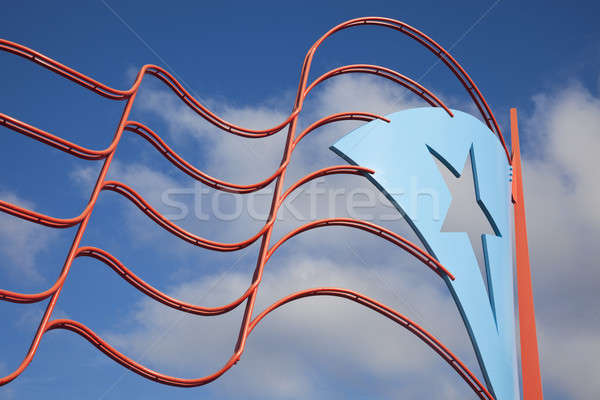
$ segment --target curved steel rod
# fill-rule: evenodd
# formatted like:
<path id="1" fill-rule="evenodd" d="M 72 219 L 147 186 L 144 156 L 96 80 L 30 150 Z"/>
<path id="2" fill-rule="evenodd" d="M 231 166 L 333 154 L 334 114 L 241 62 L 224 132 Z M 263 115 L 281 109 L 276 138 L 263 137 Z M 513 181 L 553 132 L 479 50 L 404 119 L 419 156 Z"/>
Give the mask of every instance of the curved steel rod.
<path id="1" fill-rule="evenodd" d="M 476 393 L 482 399 L 494 399 L 487 389 L 471 371 L 467 368 L 465 364 L 435 337 L 426 330 L 408 318 L 389 307 L 357 292 L 348 289 L 329 287 L 308 289 L 291 294 L 279 300 L 268 307 L 262 312 L 255 317 L 250 326 L 250 332 L 252 332 L 259 322 L 266 316 L 280 307 L 288 303 L 304 298 L 316 296 L 331 296 L 344 298 L 362 305 L 375 311 L 400 325 L 415 335 L 431 348 L 456 370 L 463 379 Z"/>
<path id="2" fill-rule="evenodd" d="M 464 363 L 434 336 L 426 330 L 408 318 L 389 307 L 357 292 L 346 289 L 324 287 L 304 290 L 290 295 L 275 302 L 255 317 L 251 322 L 248 333 L 252 332 L 257 325 L 265 316 L 286 304 L 303 298 L 317 296 L 331 296 L 340 297 L 355 302 L 384 316 L 402 326 L 426 344 L 445 360 L 478 395 L 482 399 L 494 399 L 474 374 L 466 367 Z M 128 357 L 111 346 L 89 328 L 79 322 L 67 319 L 58 319 L 50 322 L 45 331 L 56 329 L 65 329 L 73 331 L 87 340 L 110 358 L 134 372 L 144 377 L 164 384 L 187 387 L 203 385 L 212 381 L 220 376 L 229 369 L 238 361 L 241 354 L 234 353 L 221 369 L 210 375 L 194 379 L 179 378 L 163 374 L 146 367 Z"/>
<path id="3" fill-rule="evenodd" d="M 233 243 L 227 243 L 212 241 L 190 233 L 167 219 L 152 207 L 132 189 L 122 183 L 113 181 L 105 181 L 100 190 L 109 190 L 114 191 L 126 197 L 155 222 L 164 229 L 176 236 L 194 245 L 211 250 L 226 252 L 240 250 L 256 242 L 274 223 L 274 218 L 269 219 L 257 233 L 244 241 Z M 305 183 L 320 177 L 336 174 L 349 174 L 361 176 L 365 173 L 373 173 L 373 170 L 364 167 L 347 165 L 328 167 L 314 172 L 304 177 L 289 188 L 280 198 L 277 204 L 278 208 L 292 192 Z M 0 299 L 17 303 L 30 303 L 40 301 L 54 294 L 58 288 L 62 287 L 67 276 L 69 269 L 64 267 L 59 277 L 52 287 L 42 292 L 31 294 L 26 294 L 0 289 Z M 89 214 L 85 215 L 81 214 L 81 218 L 88 218 Z M 75 252 L 74 258 L 80 253 Z"/>
<path id="4" fill-rule="evenodd" d="M 401 85 L 420 97 L 433 107 L 442 107 L 452 118 L 453 114 L 450 110 L 437 96 L 417 82 L 391 69 L 377 65 L 361 64 L 349 65 L 336 68 L 326 73 L 314 80 L 304 93 L 305 97 L 320 83 L 333 77 L 345 74 L 358 73 L 365 73 L 383 77 Z"/>
<path id="5" fill-rule="evenodd" d="M 162 73 L 168 74 L 158 66 L 146 65 L 138 73 L 138 78 L 130 90 L 139 88 L 143 75 L 148 74 L 155 76 L 165 83 L 191 108 L 202 117 L 217 127 L 223 130 L 239 136 L 250 138 L 262 138 L 278 133 L 288 123 L 289 119 L 298 115 L 293 112 L 288 118 L 287 122 L 266 130 L 251 130 L 238 127 L 221 119 L 203 106 L 183 89 L 175 79 L 169 75 L 165 78 Z M 117 143 L 113 141 L 105 150 L 97 150 L 89 149 L 71 142 L 0 112 L 0 124 L 22 134 L 83 159 L 92 160 L 103 159 L 113 150 Z M 311 90 L 322 81 L 337 75 L 353 73 L 366 73 L 382 77 L 393 81 L 410 90 L 434 107 L 442 107 L 452 116 L 451 110 L 431 92 L 415 81 L 391 69 L 375 65 L 359 64 L 340 67 L 330 71 L 313 82 L 303 95 L 305 99 Z M 0 50 L 6 49 L 2 46 L 3 40 L 0 38 Z M 7 42 L 16 45 L 17 43 Z"/>
<path id="6" fill-rule="evenodd" d="M 195 168 L 168 147 L 160 137 L 149 128 L 142 124 L 134 121 L 128 121 L 123 129 L 135 132 L 153 143 L 166 158 L 187 174 L 207 185 L 221 191 L 244 194 L 259 190 L 267 186 L 277 178 L 290 162 L 289 156 L 270 177 L 260 182 L 249 185 L 239 185 L 219 180 L 210 176 Z M 97 198 L 92 197 L 81 214 L 75 217 L 63 219 L 50 216 L 24 208 L 6 201 L 0 200 L 0 210 L 16 217 L 53 228 L 69 228 L 79 223 L 90 211 Z M 371 113 L 353 112 L 345 112 L 331 115 L 323 118 L 306 128 L 293 145 L 294 148 L 303 136 L 324 125 L 345 120 L 353 120 L 370 121 L 374 119 L 380 119 L 389 123 L 389 120 Z M 104 185 L 101 190 L 110 190 L 119 192 L 135 202 L 134 198 L 142 198 L 134 190 L 128 187 L 123 193 L 114 187 L 108 187 Z M 126 186 L 117 181 L 116 186 Z M 124 192 L 130 192 L 134 195 L 125 195 Z M 111 152 L 115 150 L 117 146 L 112 146 Z M 141 208 L 151 207 L 148 205 Z M 148 203 L 142 200 L 144 204 Z"/>
<path id="7" fill-rule="evenodd" d="M 479 89 L 465 70 L 454 58 L 449 52 L 431 38 L 419 30 L 403 22 L 391 18 L 375 17 L 361 17 L 344 22 L 333 28 L 322 36 L 311 48 L 307 54 L 307 58 L 314 56 L 314 52 L 322 43 L 326 39 L 339 31 L 358 26 L 373 25 L 388 28 L 404 34 L 421 44 L 443 62 L 457 78 L 466 90 L 477 107 L 487 125 L 498 137 L 505 151 L 506 156 L 510 164 L 511 157 L 496 119 L 487 102 Z"/>
<path id="8" fill-rule="evenodd" d="M 240 250 L 250 245 L 263 235 L 266 230 L 273 226 L 276 218 L 270 217 L 260 230 L 255 234 L 249 238 L 239 242 L 229 243 L 213 241 L 196 235 L 182 228 L 169 220 L 151 206 L 136 192 L 125 184 L 115 181 L 105 181 L 103 189 L 113 191 L 122 195 L 128 199 L 155 222 L 164 229 L 183 240 L 200 247 L 223 252 Z M 337 174 L 341 174 L 362 175 L 366 173 L 374 173 L 374 171 L 365 167 L 349 165 L 342 165 L 323 168 L 308 175 L 303 178 L 291 187 L 278 201 L 278 206 L 282 203 L 291 192 L 303 184 L 320 177 Z"/>
<path id="9" fill-rule="evenodd" d="M 220 247 L 221 242 L 216 242 L 196 236 L 186 231 L 170 221 L 155 209 L 134 190 L 124 183 L 116 181 L 104 181 L 98 192 L 90 199 L 85 208 L 78 216 L 64 219 L 50 216 L 23 208 L 8 202 L 0 201 L 0 210 L 23 219 L 46 226 L 57 228 L 68 228 L 76 225 L 89 215 L 96 201 L 100 191 L 109 190 L 120 194 L 128 199 L 153 220 L 164 228 L 194 244 L 202 245 L 205 242 L 207 249 L 213 246 Z M 348 174 L 354 174 L 373 173 L 374 171 L 365 167 L 350 165 L 335 166 L 327 167 L 315 172 L 319 175 L 312 178 L 320 177 L 339 173 Z M 233 244 L 223 244 L 225 248 L 233 248 L 238 250 L 246 246 L 239 247 L 239 243 Z"/>
<path id="10" fill-rule="evenodd" d="M 0 39 L 0 49 L 17 55 L 32 61 L 78 84 L 103 96 L 117 100 L 124 100 L 137 90 L 141 82 L 143 75 L 148 74 L 155 76 L 166 84 L 189 106 L 209 122 L 222 129 L 241 136 L 254 137 L 276 133 L 282 129 L 295 119 L 300 111 L 303 103 L 303 98 L 298 102 L 290 115 L 286 120 L 274 127 L 263 130 L 256 130 L 246 129 L 230 123 L 214 114 L 199 102 L 167 71 L 155 65 L 146 65 L 142 67 L 132 87 L 125 91 L 111 88 L 23 45 Z M 307 75 L 314 53 L 323 41 L 335 33 L 355 26 L 374 25 L 392 29 L 402 33 L 417 41 L 439 58 L 454 74 L 465 88 L 476 105 L 489 128 L 496 133 L 504 148 L 509 162 L 510 156 L 500 129 L 494 116 L 485 99 L 478 88 L 464 69 L 445 49 L 427 35 L 413 27 L 400 21 L 388 18 L 376 17 L 362 17 L 347 21 L 333 28 L 322 36 L 309 50 L 306 56 L 301 75 Z"/>
<path id="11" fill-rule="evenodd" d="M 92 193 L 89 210 L 81 221 L 74 239 L 70 248 L 62 270 L 61 275 L 67 276 L 71 267 L 82 238 L 90 218 L 92 210 L 99 193 L 101 190 L 113 157 L 114 157 L 114 149 L 105 160 L 98 177 Z M 16 369 L 12 373 L 0 378 L 0 386 L 12 381 L 21 374 L 33 358 L 36 352 L 62 290 L 62 283 L 52 294 L 29 349 L 25 357 Z M 134 101 L 137 93 L 134 92 L 128 100 L 124 108 L 115 136 L 118 140 L 122 135 L 124 124 L 127 119 Z"/>
<path id="12" fill-rule="evenodd" d="M 212 124 L 222 129 L 237 135 L 247 137 L 263 137 L 278 132 L 289 124 L 300 112 L 299 108 L 295 109 L 286 120 L 274 127 L 263 130 L 256 130 L 244 128 L 231 123 L 221 118 L 209 110 L 191 95 L 169 72 L 158 66 L 150 64 L 144 65 L 140 70 L 131 88 L 127 90 L 120 90 L 112 88 L 50 58 L 27 47 L 4 39 L 0 39 L 0 50 L 20 56 L 60 75 L 104 97 L 115 100 L 126 100 L 131 98 L 138 90 L 144 75 L 149 74 L 159 79 L 174 91 L 174 93 L 197 113 Z"/>
<path id="13" fill-rule="evenodd" d="M 201 315 L 218 315 L 232 310 L 242 303 L 261 282 L 262 274 L 258 275 L 243 295 L 230 303 L 219 307 L 202 307 L 173 298 L 169 296 L 150 285 L 130 270 L 114 256 L 108 252 L 99 248 L 89 246 L 79 247 L 75 254 L 75 257 L 85 256 L 94 258 L 109 266 L 125 280 L 141 292 L 170 307 L 189 313 Z M 314 229 L 333 226 L 343 226 L 358 229 L 376 235 L 401 248 L 414 257 L 442 278 L 447 277 L 452 280 L 456 280 L 454 276 L 430 254 L 405 238 L 381 226 L 365 221 L 348 218 L 331 218 L 311 222 L 292 231 L 283 237 L 270 248 L 267 255 L 266 263 L 281 245 L 295 236 L 303 232 Z M 63 285 L 68 273 L 64 270 L 52 287 L 43 292 L 32 294 L 26 294 L 8 291 L 0 289 L 0 299 L 17 303 L 32 303 L 41 301 L 52 295 L 57 289 Z"/>
<path id="14" fill-rule="evenodd" d="M 241 185 L 217 179 L 201 171 L 185 160 L 170 148 L 159 136 L 146 126 L 138 122 L 130 121 L 125 129 L 136 133 L 148 140 L 158 151 L 174 165 L 186 174 L 208 186 L 221 191 L 241 194 L 245 194 L 254 192 L 264 188 L 274 181 L 279 175 L 289 164 L 290 160 L 289 156 L 272 175 L 259 182 L 247 185 Z M 378 119 L 389 122 L 387 118 L 370 113 L 358 112 L 344 112 L 330 115 L 321 119 L 307 128 L 301 135 L 304 136 L 314 130 L 324 125 L 336 122 L 349 120 L 366 121 L 370 121 Z M 294 147 L 299 143 L 295 142 Z"/>
<path id="15" fill-rule="evenodd" d="M 363 64 L 349 65 L 333 69 L 315 80 L 305 92 L 303 97 L 307 97 L 312 89 L 323 81 L 342 74 L 359 73 L 368 73 L 394 81 L 420 97 L 433 107 L 443 107 L 451 117 L 453 114 L 445 104 L 430 91 L 415 81 L 393 70 L 380 66 Z M 2 113 L 0 113 L 0 124 L 15 131 L 60 150 L 86 160 L 96 160 L 105 158 L 116 146 L 115 140 L 105 150 L 97 150 L 89 149 L 71 142 L 62 138 Z M 161 152 L 167 144 L 154 133 L 151 138 L 142 135 L 151 142 L 158 140 L 161 147 L 154 146 Z M 346 113 L 351 115 L 360 114 L 367 115 L 388 121 L 380 116 L 368 113 Z M 262 136 L 250 136 L 254 138 L 268 136 L 277 132 Z M 133 121 L 127 121 L 134 125 L 142 125 Z M 130 131 L 138 133 L 134 126 Z M 149 130 L 146 126 L 142 128 Z M 170 149 L 169 153 L 174 154 Z"/>
<path id="16" fill-rule="evenodd" d="M 285 235 L 270 248 L 268 252 L 268 259 L 282 245 L 293 237 L 299 234 L 313 229 L 331 226 L 343 226 L 358 229 L 378 236 L 396 245 L 412 255 L 443 278 L 447 277 L 452 280 L 456 280 L 454 276 L 430 254 L 405 238 L 390 230 L 376 224 L 361 220 L 349 218 L 329 218 L 327 219 L 315 220 L 297 228 Z"/>
<path id="17" fill-rule="evenodd" d="M 323 41 L 336 32 L 356 26 L 373 25 L 393 29 L 407 35 L 435 54 L 458 78 L 472 98 L 490 129 L 496 133 L 510 158 L 497 123 L 483 96 L 465 71 L 448 52 L 423 33 L 399 21 L 376 17 L 366 17 L 348 21 L 333 28 L 314 43 L 307 53 L 302 66 L 296 99 L 290 115 L 281 123 L 273 127 L 261 130 L 248 129 L 231 123 L 214 114 L 197 100 L 167 71 L 155 65 L 146 65 L 141 68 L 131 88 L 127 90 L 114 89 L 24 46 L 0 39 L 0 49 L 34 62 L 106 98 L 127 101 L 112 143 L 105 150 L 91 150 L 0 113 L 0 124 L 50 146 L 84 159 L 105 159 L 89 202 L 78 217 L 65 219 L 55 218 L 0 201 L 0 210 L 26 220 L 57 228 L 79 225 L 59 278 L 49 291 L 32 295 L 26 295 L 0 290 L 0 299 L 15 301 L 32 300 L 37 296 L 50 299 L 28 352 L 19 367 L 10 374 L 0 379 L 2 385 L 15 379 L 31 361 L 45 332 L 57 328 L 69 329 L 82 335 L 110 357 L 141 375 L 163 383 L 184 386 L 205 384 L 215 379 L 237 362 L 244 350 L 248 335 L 265 313 L 252 318 L 258 287 L 266 262 L 282 243 L 301 232 L 322 226 L 339 225 L 357 228 L 376 234 L 398 245 L 419 259 L 444 278 L 454 278 L 428 254 L 403 238 L 385 229 L 366 222 L 346 219 L 335 219 L 316 221 L 294 230 L 271 246 L 270 241 L 274 223 L 279 209 L 290 192 L 309 180 L 332 173 L 346 173 L 361 174 L 373 172 L 361 167 L 339 166 L 314 172 L 293 185 L 284 193 L 283 184 L 287 168 L 296 144 L 311 131 L 327 123 L 350 119 L 364 120 L 385 119 L 374 114 L 360 113 L 335 114 L 316 122 L 296 137 L 297 120 L 306 96 L 319 83 L 334 76 L 347 73 L 369 73 L 389 79 L 409 89 L 433 106 L 441 106 L 451 115 L 451 111 L 433 94 L 414 81 L 390 69 L 362 64 L 339 67 L 325 74 L 308 86 L 308 78 L 314 54 Z M 86 327 L 76 321 L 62 320 L 49 321 L 75 256 L 87 255 L 111 263 L 115 271 L 125 274 L 127 270 L 106 252 L 88 247 L 80 247 L 80 242 L 99 194 L 101 190 L 111 190 L 124 195 L 162 227 L 188 242 L 217 251 L 231 251 L 240 249 L 261 238 L 261 245 L 252 284 L 245 295 L 246 307 L 233 355 L 221 369 L 209 376 L 194 380 L 181 380 L 156 373 L 127 358 L 104 342 Z M 134 131 L 147 140 L 178 168 L 198 180 L 218 190 L 240 193 L 249 193 L 275 181 L 275 188 L 269 217 L 261 230 L 251 238 L 239 243 L 220 243 L 196 236 L 173 224 L 151 207 L 132 189 L 118 182 L 105 180 L 111 161 L 124 130 Z M 143 78 L 147 74 L 152 75 L 168 86 L 184 103 L 214 126 L 238 136 L 256 138 L 272 135 L 288 127 L 287 139 L 280 166 L 271 177 L 252 185 L 239 185 L 219 180 L 201 172 L 168 147 L 162 139 L 148 128 L 127 119 Z M 352 294 L 345 289 L 325 288 L 309 293 L 292 295 L 271 307 L 274 309 L 294 299 L 311 295 L 336 295 L 352 299 L 399 322 L 400 315 L 367 298 Z M 128 275 L 125 279 L 151 297 L 151 287 L 133 275 Z M 483 398 L 481 386 L 469 381 L 470 386 Z M 468 370 L 459 368 L 461 377 L 472 376 Z M 456 357 L 445 357 L 452 363 L 456 363 Z M 167 303 L 175 299 L 163 297 Z M 234 301 L 223 308 L 233 307 Z"/>

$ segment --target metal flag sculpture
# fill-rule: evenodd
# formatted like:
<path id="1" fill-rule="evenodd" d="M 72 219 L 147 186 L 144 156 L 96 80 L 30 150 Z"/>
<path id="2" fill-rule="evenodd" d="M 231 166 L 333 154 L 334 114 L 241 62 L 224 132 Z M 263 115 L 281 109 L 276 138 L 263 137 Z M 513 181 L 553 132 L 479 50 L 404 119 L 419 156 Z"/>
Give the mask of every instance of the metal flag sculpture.
<path id="1" fill-rule="evenodd" d="M 31 362 L 46 331 L 65 328 L 79 334 L 112 359 L 143 377 L 164 384 L 178 386 L 199 386 L 217 379 L 239 360 L 245 348 L 247 337 L 266 315 L 291 301 L 310 296 L 338 296 L 374 310 L 414 334 L 429 346 L 458 373 L 480 398 L 506 400 L 518 397 L 511 240 L 509 225 L 511 165 L 516 173 L 511 189 L 515 212 L 516 251 L 523 397 L 530 400 L 542 398 L 530 274 L 528 260 L 516 113 L 512 111 L 513 157 L 509 152 L 494 116 L 479 90 L 467 73 L 446 50 L 422 32 L 402 22 L 387 18 L 363 17 L 342 23 L 323 35 L 309 50 L 304 60 L 296 99 L 291 114 L 277 126 L 262 130 L 253 130 L 234 125 L 214 114 L 197 100 L 167 71 L 155 65 L 143 66 L 130 90 L 117 90 L 24 46 L 0 38 L 0 49 L 31 61 L 105 98 L 126 102 L 112 144 L 101 150 L 89 149 L 4 114 L 0 114 L 0 125 L 80 159 L 105 160 L 88 203 L 81 215 L 66 219 L 49 216 L 0 200 L 0 211 L 31 222 L 55 228 L 77 227 L 77 232 L 56 282 L 44 292 L 29 294 L 0 289 L 0 300 L 18 303 L 33 303 L 50 299 L 30 347 L 21 363 L 9 374 L 0 378 L 0 385 L 7 384 L 19 376 Z M 446 282 L 460 310 L 472 341 L 487 384 L 483 385 L 467 367 L 435 337 L 405 316 L 381 303 L 354 291 L 332 287 L 307 289 L 284 297 L 255 316 L 254 306 L 266 263 L 281 245 L 304 231 L 336 225 L 358 229 L 379 236 L 408 252 Z M 210 375 L 191 379 L 178 378 L 152 370 L 121 353 L 80 322 L 67 319 L 50 319 L 73 263 L 76 257 L 92 257 L 104 263 L 140 292 L 176 310 L 201 316 L 212 316 L 226 313 L 245 303 L 245 311 L 233 353 L 225 364 Z M 98 198 L 103 190 L 110 190 L 127 198 L 162 228 L 195 246 L 222 252 L 236 251 L 260 241 L 255 273 L 247 290 L 235 301 L 219 307 L 206 307 L 188 303 L 166 295 L 137 276 L 115 257 L 103 249 L 79 245 Z M 218 242 L 190 233 L 164 217 L 131 188 L 120 182 L 105 180 L 113 158 L 124 132 L 132 132 L 144 138 L 177 168 L 194 179 L 217 190 L 242 194 L 257 191 L 274 182 L 275 188 L 268 220 L 254 236 L 237 243 Z M 271 136 L 287 128 L 287 139 L 280 167 L 269 177 L 252 185 L 241 185 L 216 179 L 199 170 L 171 149 L 161 137 L 147 126 L 128 118 L 142 80 L 147 74 L 163 82 L 192 110 L 215 126 L 231 134 L 251 138 Z M 348 65 L 331 70 L 307 84 L 312 60 L 321 43 L 336 32 L 359 26 L 379 26 L 397 31 L 416 41 L 440 59 L 464 86 L 480 113 L 484 123 L 467 114 L 450 109 L 430 91 L 415 81 L 389 68 L 366 64 Z M 307 223 L 272 243 L 271 234 L 280 207 L 289 194 L 312 179 L 332 174 L 355 174 L 367 176 L 408 219 L 427 248 L 422 249 L 394 232 L 370 222 L 348 218 L 330 218 Z M 350 73 L 366 73 L 387 79 L 406 88 L 433 107 L 401 111 L 386 117 L 364 112 L 348 112 L 330 115 L 317 121 L 297 135 L 297 121 L 305 100 L 313 88 L 327 79 Z M 451 198 L 433 160 L 434 155 L 456 174 L 460 174 L 466 157 L 471 157 L 478 201 L 496 234 L 483 236 L 488 284 L 487 292 L 466 234 L 440 231 Z M 304 137 L 321 126 L 343 120 L 356 120 L 370 122 L 346 136 L 333 146 L 334 150 L 353 164 L 329 167 L 309 174 L 283 191 L 284 178 L 295 148 Z M 412 177 L 439 192 L 440 219 L 435 217 L 425 198 L 416 197 L 419 218 L 411 215 L 409 206 L 396 190 L 409 188 Z"/>

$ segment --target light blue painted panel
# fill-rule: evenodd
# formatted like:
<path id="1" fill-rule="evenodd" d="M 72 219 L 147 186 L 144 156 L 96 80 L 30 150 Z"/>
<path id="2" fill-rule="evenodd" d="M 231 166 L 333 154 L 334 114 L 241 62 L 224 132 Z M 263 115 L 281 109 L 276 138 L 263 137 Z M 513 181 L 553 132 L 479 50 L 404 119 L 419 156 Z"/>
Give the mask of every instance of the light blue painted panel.
<path id="1" fill-rule="evenodd" d="M 453 110 L 454 117 L 450 117 L 442 108 L 417 108 L 398 112 L 387 116 L 391 123 L 378 120 L 366 124 L 342 138 L 332 146 L 332 150 L 353 164 L 371 168 L 376 171 L 369 178 L 393 203 L 413 227 L 428 249 L 457 279 L 446 281 L 464 320 L 486 380 L 494 395 L 500 400 L 516 399 L 519 395 L 518 390 L 516 355 L 512 253 L 509 230 L 510 200 L 509 165 L 499 140 L 481 121 L 464 112 Z M 497 235 L 482 235 L 489 289 L 489 297 L 471 244 L 465 232 L 440 232 L 452 199 L 445 182 L 433 158 L 432 152 L 456 175 L 462 174 L 466 158 L 471 157 L 477 200 Z"/>

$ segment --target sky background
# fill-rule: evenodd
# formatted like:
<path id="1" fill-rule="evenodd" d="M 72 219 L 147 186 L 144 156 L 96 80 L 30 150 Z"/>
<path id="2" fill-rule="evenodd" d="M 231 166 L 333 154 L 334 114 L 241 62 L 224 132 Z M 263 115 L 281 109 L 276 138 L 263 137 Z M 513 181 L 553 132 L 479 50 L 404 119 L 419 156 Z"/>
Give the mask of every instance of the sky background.
<path id="1" fill-rule="evenodd" d="M 228 121 L 251 128 L 268 128 L 285 119 L 291 110 L 304 53 L 329 28 L 349 18 L 374 15 L 399 19 L 425 32 L 455 56 L 482 91 L 508 139 L 509 108 L 518 107 L 525 172 L 525 193 L 544 392 L 546 399 L 594 399 L 600 397 L 600 316 L 598 309 L 600 190 L 593 164 L 600 145 L 600 35 L 597 2 L 429 2 L 286 2 L 191 3 L 93 1 L 89 2 L 14 2 L 3 7 L 0 37 L 27 46 L 117 89 L 129 88 L 142 64 L 156 64 L 167 68 L 201 101 Z M 145 380 L 114 363 L 77 335 L 60 329 L 46 334 L 32 363 L 18 379 L 0 389 L 0 399 L 36 399 L 43 395 L 62 399 L 181 398 L 252 399 L 275 398 L 474 398 L 468 386 L 426 346 L 396 325 L 347 301 L 322 298 L 302 300 L 266 318 L 251 335 L 241 361 L 220 379 L 204 387 L 185 389 L 164 386 Z M 307 232 L 285 246 L 269 262 L 257 302 L 256 311 L 295 290 L 330 285 L 357 290 L 397 309 L 436 335 L 481 377 L 465 328 L 443 282 L 392 245 L 360 232 L 332 228 Z M 95 259 L 77 258 L 52 316 L 80 320 L 127 355 L 159 371 L 186 378 L 210 374 L 230 356 L 243 308 L 218 318 L 188 317 L 149 300 Z M 234 300 L 250 283 L 258 245 L 235 253 L 213 253 L 174 239 L 118 194 L 102 192 L 81 244 L 107 249 L 146 281 L 168 294 L 200 305 L 215 306 Z M 107 100 L 18 57 L 0 53 L 0 111 L 84 146 L 100 150 L 110 143 L 124 103 Z M 147 76 L 129 118 L 147 124 L 187 160 L 213 176 L 248 185 L 274 172 L 280 159 L 283 135 L 250 141 L 219 132 L 188 110 L 165 86 Z M 0 199 L 63 219 L 80 214 L 87 201 L 101 162 L 80 160 L 0 127 Z M 231 198 L 207 192 L 198 206 L 199 185 L 173 167 L 141 137 L 125 133 L 108 175 L 133 187 L 157 209 L 175 218 L 175 210 L 163 201 L 165 191 L 183 191 L 177 198 L 191 211 L 176 223 L 201 236 L 224 241 L 239 241 L 258 231 L 263 222 L 248 214 L 227 222 L 201 218 L 215 197 L 226 211 L 235 205 Z M 384 65 L 421 82 L 454 108 L 474 112 L 465 92 L 453 75 L 429 53 L 399 33 L 374 27 L 347 30 L 326 41 L 315 56 L 311 79 L 340 65 L 362 63 Z M 46 290 L 55 281 L 76 229 L 56 231 L 0 214 L 0 287 L 30 293 Z M 332 112 L 367 111 L 383 114 L 425 104 L 406 90 L 381 79 L 356 75 L 334 78 L 312 92 L 300 117 L 301 128 Z M 22 361 L 45 307 L 46 301 L 31 306 L 0 302 L 0 375 L 10 374 Z M 286 185 L 316 169 L 343 163 L 327 147 L 360 124 L 346 121 L 315 132 L 300 145 L 290 165 Z M 486 228 L 464 217 L 473 211 L 466 206 L 453 212 L 445 228 L 479 234 Z M 371 188 L 363 177 L 332 176 L 320 183 L 330 189 Z M 381 220 L 390 208 L 384 201 L 372 210 L 372 219 L 416 241 L 405 222 Z M 344 216 L 343 201 L 322 199 L 314 217 Z M 305 222 L 286 210 L 274 231 L 274 239 Z M 258 211 L 268 211 L 269 187 L 251 200 Z M 305 196 L 294 199 L 295 208 L 306 213 L 311 205 Z M 460 185 L 457 193 L 469 198 L 469 185 Z"/>

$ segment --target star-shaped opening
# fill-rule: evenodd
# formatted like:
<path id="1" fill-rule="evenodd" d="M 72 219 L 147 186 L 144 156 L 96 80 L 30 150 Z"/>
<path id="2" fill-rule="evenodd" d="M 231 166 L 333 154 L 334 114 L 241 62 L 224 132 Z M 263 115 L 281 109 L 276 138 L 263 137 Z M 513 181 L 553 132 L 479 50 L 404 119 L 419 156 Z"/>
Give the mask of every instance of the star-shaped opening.
<path id="1" fill-rule="evenodd" d="M 431 152 L 440 172 L 444 179 L 452 197 L 452 200 L 441 230 L 443 232 L 466 232 L 468 235 L 487 289 L 489 293 L 482 238 L 483 234 L 490 234 L 495 235 L 492 225 L 487 216 L 477 201 L 475 190 L 474 172 L 472 166 L 472 151 L 470 151 L 463 168 L 462 175 L 442 161 L 440 156 L 431 148 Z"/>

